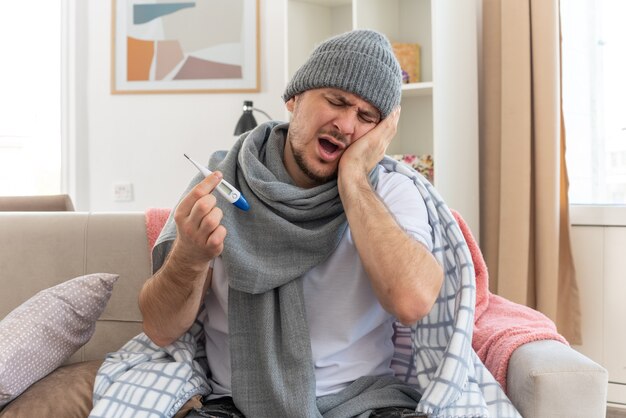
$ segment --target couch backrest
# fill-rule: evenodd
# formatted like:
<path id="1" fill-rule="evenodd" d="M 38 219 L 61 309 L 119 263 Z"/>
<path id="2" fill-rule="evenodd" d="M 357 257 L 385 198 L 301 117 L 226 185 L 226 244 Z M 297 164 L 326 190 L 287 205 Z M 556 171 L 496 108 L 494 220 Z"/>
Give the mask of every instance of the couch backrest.
<path id="1" fill-rule="evenodd" d="M 46 195 L 24 196 L 0 196 L 0 211 L 74 211 L 74 206 L 69 195 L 65 194 L 60 195 Z"/>
<path id="2" fill-rule="evenodd" d="M 150 259 L 146 235 L 145 216 L 142 212 L 109 213 L 64 212 L 0 212 L 0 318 L 41 290 L 78 276 L 95 272 L 115 273 L 120 275 L 108 305 L 97 323 L 95 333 L 91 340 L 70 359 L 69 363 L 86 360 L 102 359 L 106 353 L 117 350 L 127 341 L 141 331 L 141 316 L 137 304 L 138 293 L 145 280 L 150 276 Z"/>

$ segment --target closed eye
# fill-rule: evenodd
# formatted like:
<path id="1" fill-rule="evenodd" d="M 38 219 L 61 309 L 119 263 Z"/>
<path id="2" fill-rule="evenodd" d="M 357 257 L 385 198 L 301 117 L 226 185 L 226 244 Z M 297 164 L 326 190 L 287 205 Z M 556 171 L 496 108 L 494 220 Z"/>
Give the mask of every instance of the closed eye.
<path id="1" fill-rule="evenodd" d="M 358 114 L 359 119 L 363 121 L 365 123 L 369 123 L 373 124 L 378 123 L 379 120 L 380 119 L 372 115 L 365 113 L 359 112 L 359 116 Z"/>
<path id="2" fill-rule="evenodd" d="M 371 112 L 367 110 L 363 110 L 359 109 L 357 113 L 358 118 L 364 123 L 371 124 L 377 124 L 380 120 L 380 116 Z M 330 105 L 334 107 L 350 107 L 355 105 L 341 97 L 327 96 L 325 98 Z"/>
<path id="3" fill-rule="evenodd" d="M 330 99 L 327 99 L 328 102 L 332 105 L 337 107 L 341 107 L 346 105 L 347 104 L 341 101 L 338 101 Z"/>

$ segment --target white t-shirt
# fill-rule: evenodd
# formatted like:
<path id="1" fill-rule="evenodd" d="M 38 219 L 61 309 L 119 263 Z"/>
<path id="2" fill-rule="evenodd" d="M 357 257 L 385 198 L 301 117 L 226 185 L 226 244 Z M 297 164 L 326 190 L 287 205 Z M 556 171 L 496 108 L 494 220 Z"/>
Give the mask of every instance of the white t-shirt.
<path id="1" fill-rule="evenodd" d="M 311 269 L 303 278 L 303 290 L 316 379 L 316 395 L 321 396 L 339 392 L 359 377 L 370 375 L 380 376 L 393 374 L 390 364 L 394 351 L 392 340 L 394 318 L 382 308 L 375 295 L 354 244 L 348 227 L 335 252 L 323 263 Z M 204 326 L 207 339 L 206 348 L 211 375 L 212 397 L 230 396 L 231 373 L 228 340 L 228 282 L 220 256 L 214 260 L 211 288 L 206 297 L 207 319 Z M 400 226 L 411 236 L 432 250 L 431 230 L 428 221 L 425 204 L 410 179 L 400 173 L 390 172 L 381 167 L 376 192 L 392 213 Z M 385 250 L 385 242 L 379 244 L 381 252 Z"/>

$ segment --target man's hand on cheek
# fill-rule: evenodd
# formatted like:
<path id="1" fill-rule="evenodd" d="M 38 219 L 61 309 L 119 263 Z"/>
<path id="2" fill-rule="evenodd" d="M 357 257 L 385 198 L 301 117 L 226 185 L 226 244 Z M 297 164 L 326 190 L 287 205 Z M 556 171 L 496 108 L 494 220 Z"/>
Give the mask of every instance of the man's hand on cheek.
<path id="1" fill-rule="evenodd" d="M 400 106 L 398 106 L 384 119 L 380 122 L 372 129 L 360 138 L 352 143 L 346 150 L 339 161 L 339 177 L 347 175 L 367 175 L 384 156 L 388 147 L 396 133 L 398 121 L 400 116 Z"/>

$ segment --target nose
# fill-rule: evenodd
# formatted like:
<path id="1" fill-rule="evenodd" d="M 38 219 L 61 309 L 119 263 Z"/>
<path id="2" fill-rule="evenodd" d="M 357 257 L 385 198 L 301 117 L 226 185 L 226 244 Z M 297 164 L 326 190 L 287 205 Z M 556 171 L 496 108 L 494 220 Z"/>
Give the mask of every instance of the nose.
<path id="1" fill-rule="evenodd" d="M 338 114 L 337 114 L 333 122 L 333 123 L 338 130 L 349 139 L 351 140 L 355 132 L 356 128 L 358 122 L 356 113 L 350 109 L 345 109 Z"/>

